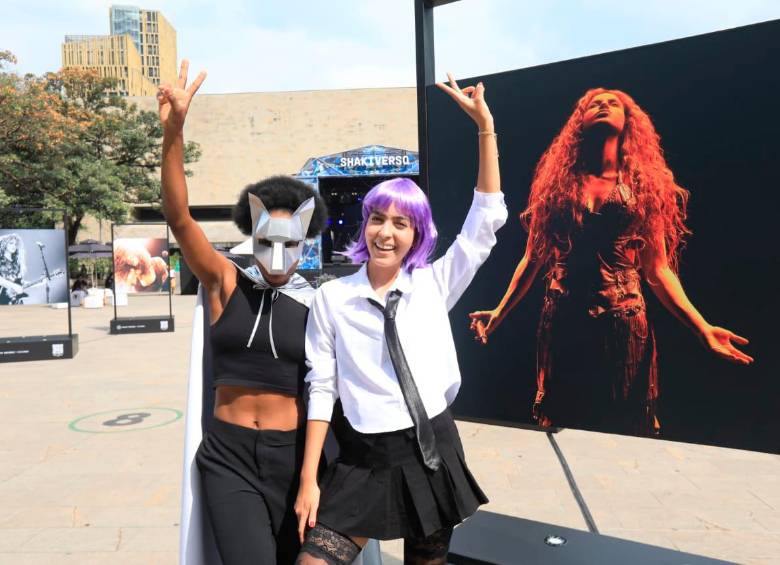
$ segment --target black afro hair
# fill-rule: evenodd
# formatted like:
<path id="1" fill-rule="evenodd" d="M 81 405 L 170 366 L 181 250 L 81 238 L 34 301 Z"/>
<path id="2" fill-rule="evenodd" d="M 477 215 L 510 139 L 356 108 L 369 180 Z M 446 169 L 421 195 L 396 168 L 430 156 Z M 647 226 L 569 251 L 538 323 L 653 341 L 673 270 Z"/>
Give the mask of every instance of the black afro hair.
<path id="1" fill-rule="evenodd" d="M 233 208 L 232 215 L 233 220 L 241 232 L 246 235 L 252 235 L 252 224 L 248 194 L 251 193 L 258 197 L 269 211 L 277 209 L 285 209 L 292 213 L 305 201 L 310 198 L 315 198 L 315 210 L 308 229 L 306 237 L 311 238 L 317 236 L 324 230 L 328 215 L 327 207 L 319 194 L 310 186 L 303 182 L 288 176 L 279 175 L 267 178 L 257 183 L 251 184 L 243 189 L 236 204 Z"/>

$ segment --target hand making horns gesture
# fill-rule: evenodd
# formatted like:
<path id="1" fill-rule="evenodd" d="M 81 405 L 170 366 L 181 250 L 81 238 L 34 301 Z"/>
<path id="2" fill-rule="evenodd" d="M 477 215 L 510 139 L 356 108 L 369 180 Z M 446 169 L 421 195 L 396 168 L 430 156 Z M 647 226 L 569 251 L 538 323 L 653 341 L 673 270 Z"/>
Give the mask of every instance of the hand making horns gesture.
<path id="1" fill-rule="evenodd" d="M 167 84 L 161 85 L 158 90 L 157 97 L 159 105 L 159 116 L 164 129 L 170 131 L 180 131 L 183 127 L 185 119 L 191 100 L 203 82 L 206 77 L 206 72 L 202 70 L 188 88 L 187 83 L 189 61 L 184 59 L 181 64 L 179 76 L 175 86 Z"/>
<path id="2" fill-rule="evenodd" d="M 454 78 L 451 73 L 447 73 L 449 81 L 449 85 L 442 83 L 436 83 L 436 85 L 450 96 L 475 122 L 481 131 L 492 131 L 493 125 L 493 119 L 484 97 L 485 87 L 481 81 L 475 86 L 467 86 L 461 89 Z"/>

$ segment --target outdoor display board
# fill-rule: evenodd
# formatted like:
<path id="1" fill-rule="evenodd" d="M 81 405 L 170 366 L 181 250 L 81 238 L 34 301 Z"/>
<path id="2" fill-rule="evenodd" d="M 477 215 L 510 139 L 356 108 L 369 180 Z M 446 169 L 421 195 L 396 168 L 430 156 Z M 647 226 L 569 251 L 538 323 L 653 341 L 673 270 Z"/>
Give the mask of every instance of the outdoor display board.
<path id="1" fill-rule="evenodd" d="M 114 249 L 114 265 L 115 287 L 117 292 L 136 293 L 167 293 L 170 285 L 168 256 L 169 257 L 167 238 L 118 238 L 113 241 Z"/>
<path id="2" fill-rule="evenodd" d="M 775 21 L 716 33 L 526 69 L 461 80 L 461 86 L 483 81 L 498 133 L 502 183 L 510 216 L 492 253 L 450 315 L 464 382 L 453 408 L 457 416 L 514 424 L 577 428 L 779 452 L 780 352 L 775 343 L 780 304 L 776 290 L 779 273 L 777 216 L 780 211 L 780 115 L 774 110 L 780 97 L 780 22 Z M 440 235 L 439 254 L 455 239 L 468 209 L 477 172 L 477 136 L 473 125 L 443 92 L 432 86 L 427 91 L 429 103 L 430 199 Z M 582 198 L 591 133 L 585 120 L 609 120 L 618 104 L 627 121 L 619 139 L 620 177 L 600 180 L 615 185 L 597 202 Z M 528 233 L 518 217 L 530 204 L 535 204 L 525 220 L 537 219 L 539 241 L 556 251 L 543 259 L 529 289 L 505 314 L 484 345 L 476 340 L 469 313 L 494 311 L 506 295 L 513 304 L 512 278 L 527 248 Z M 670 260 L 666 286 L 648 284 L 648 275 L 665 247 Z M 713 351 L 727 342 L 755 360 L 752 364 L 734 363 Z M 714 327 L 709 344 L 686 320 L 697 320 L 692 308 Z M 599 86 L 621 92 L 604 98 L 605 108 L 590 107 Z M 687 196 L 687 216 L 677 211 Z M 487 324 L 491 316 L 484 313 L 476 318 Z"/>
<path id="3" fill-rule="evenodd" d="M 29 305 L 62 302 L 68 302 L 64 230 L 59 229 L 0 229 L 0 305 Z"/>
<path id="4" fill-rule="evenodd" d="M 173 332 L 175 327 L 172 305 L 172 296 L 170 280 L 169 245 L 169 232 L 167 224 L 156 222 L 144 222 L 127 224 L 113 224 L 111 228 L 114 272 L 113 282 L 114 302 L 114 316 L 110 324 L 110 334 Z M 156 308 L 162 305 L 156 297 L 167 296 L 167 314 Z M 150 233 L 159 234 L 164 233 L 166 237 L 147 237 Z M 121 303 L 121 316 L 118 308 Z M 149 301 L 144 298 L 152 297 Z"/>

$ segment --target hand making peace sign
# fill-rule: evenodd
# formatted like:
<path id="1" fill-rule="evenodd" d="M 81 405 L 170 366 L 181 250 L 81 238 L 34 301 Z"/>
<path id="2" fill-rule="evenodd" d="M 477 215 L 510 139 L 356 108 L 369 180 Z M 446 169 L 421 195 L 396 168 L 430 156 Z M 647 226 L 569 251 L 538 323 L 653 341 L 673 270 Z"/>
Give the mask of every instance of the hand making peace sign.
<path id="1" fill-rule="evenodd" d="M 181 131 L 192 98 L 206 78 L 206 72 L 202 70 L 188 88 L 187 81 L 189 61 L 184 59 L 181 64 L 180 71 L 176 86 L 172 86 L 168 84 L 162 85 L 158 88 L 157 98 L 159 106 L 159 116 L 164 129 L 171 131 Z"/>

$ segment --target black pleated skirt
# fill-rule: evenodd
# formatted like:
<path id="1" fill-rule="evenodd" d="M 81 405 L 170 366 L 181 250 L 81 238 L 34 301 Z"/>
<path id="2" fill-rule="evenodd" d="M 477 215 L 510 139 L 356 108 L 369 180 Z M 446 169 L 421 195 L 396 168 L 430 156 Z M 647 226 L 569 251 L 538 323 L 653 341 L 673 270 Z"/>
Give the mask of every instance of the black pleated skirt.
<path id="1" fill-rule="evenodd" d="M 366 537 L 383 540 L 426 537 L 441 529 L 455 526 L 474 513 L 480 505 L 489 501 L 466 466 L 462 444 L 456 426 L 448 409 L 431 420 L 442 464 L 435 472 L 425 467 L 417 445 L 413 428 L 385 433 L 363 434 L 351 427 L 337 404 L 332 421 L 332 426 L 341 449 L 339 457 L 328 466 L 320 482 L 321 494 L 318 522 L 335 531 L 352 537 Z"/>

